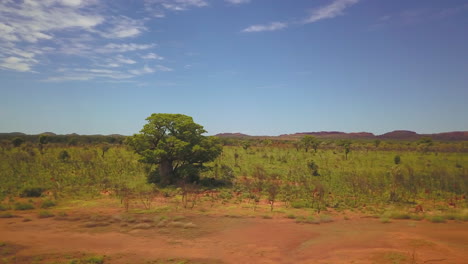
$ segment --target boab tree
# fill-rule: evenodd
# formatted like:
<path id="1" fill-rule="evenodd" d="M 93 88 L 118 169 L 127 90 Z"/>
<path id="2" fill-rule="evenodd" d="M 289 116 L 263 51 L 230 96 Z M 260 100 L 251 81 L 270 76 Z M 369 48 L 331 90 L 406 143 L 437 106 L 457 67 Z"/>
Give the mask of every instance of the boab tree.
<path id="1" fill-rule="evenodd" d="M 180 114 L 153 114 L 146 119 L 148 122 L 139 133 L 127 138 L 127 142 L 141 157 L 140 161 L 152 165 L 156 165 L 156 168 L 150 172 L 149 181 L 163 186 L 168 185 L 175 184 L 182 180 L 186 183 L 192 183 L 198 181 L 200 171 L 204 168 L 203 163 L 212 161 L 222 153 L 222 146 L 217 142 L 216 138 L 203 136 L 206 132 L 202 126 L 194 122 L 192 117 Z"/>

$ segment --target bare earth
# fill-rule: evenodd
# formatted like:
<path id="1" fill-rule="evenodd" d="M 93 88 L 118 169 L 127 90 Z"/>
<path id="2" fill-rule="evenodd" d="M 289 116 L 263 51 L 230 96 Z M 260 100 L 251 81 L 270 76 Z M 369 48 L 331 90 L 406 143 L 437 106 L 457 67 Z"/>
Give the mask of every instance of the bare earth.
<path id="1" fill-rule="evenodd" d="M 16 256 L 15 263 L 33 263 L 32 259 L 39 260 L 54 260 L 58 263 L 68 263 L 65 259 L 81 254 L 92 254 L 105 255 L 105 263 L 352 263 L 468 263 L 468 224 L 453 221 L 437 224 L 424 221 L 395 220 L 391 223 L 383 224 L 378 219 L 355 217 L 349 220 L 336 217 L 334 222 L 318 224 L 297 224 L 294 220 L 283 218 L 266 219 L 245 217 L 241 218 L 218 215 L 187 214 L 183 221 L 193 223 L 191 228 L 169 227 L 159 227 L 152 222 L 145 225 L 149 221 L 147 215 L 137 216 L 135 221 L 127 223 L 115 217 L 123 211 L 101 210 L 92 215 L 81 212 L 71 213 L 65 217 L 45 218 L 41 219 L 31 212 L 27 213 L 15 213 L 16 217 L 0 219 L 0 241 L 13 246 L 12 251 L 0 257 L 0 264 L 3 257 Z M 94 226 L 104 222 L 104 226 Z"/>

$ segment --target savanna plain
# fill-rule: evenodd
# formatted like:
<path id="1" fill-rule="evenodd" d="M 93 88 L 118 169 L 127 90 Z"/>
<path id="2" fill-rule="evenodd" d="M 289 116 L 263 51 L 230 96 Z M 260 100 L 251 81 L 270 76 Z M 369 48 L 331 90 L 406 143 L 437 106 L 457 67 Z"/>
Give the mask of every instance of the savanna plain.
<path id="1" fill-rule="evenodd" d="M 194 155 L 202 155 L 198 148 L 209 148 L 217 154 L 198 159 L 207 161 L 202 164 L 185 156 L 171 164 L 177 180 L 165 181 L 161 151 L 153 153 L 150 160 L 147 152 L 139 151 L 138 137 L 105 136 L 45 135 L 6 138 L 1 141 L 0 164 L 0 263 L 213 263 L 430 263 L 468 263 L 468 204 L 466 197 L 468 186 L 468 146 L 466 141 L 437 141 L 427 138 L 412 141 L 323 139 L 307 136 L 291 139 L 210 137 L 210 145 L 191 146 Z M 187 145 L 166 138 L 167 146 L 183 148 Z"/>

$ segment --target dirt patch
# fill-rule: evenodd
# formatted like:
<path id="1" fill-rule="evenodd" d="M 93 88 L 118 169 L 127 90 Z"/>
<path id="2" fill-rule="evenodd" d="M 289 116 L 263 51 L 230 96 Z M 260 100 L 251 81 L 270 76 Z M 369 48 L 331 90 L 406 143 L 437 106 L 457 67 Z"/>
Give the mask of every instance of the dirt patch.
<path id="1" fill-rule="evenodd" d="M 42 260 L 35 261 L 41 263 L 64 259 L 69 260 L 63 256 L 82 257 L 95 254 L 105 257 L 105 263 L 311 263 L 465 263 L 468 258 L 468 223 L 460 223 L 453 221 L 441 224 L 408 220 L 396 220 L 384 225 L 378 219 L 364 218 L 336 221 L 319 225 L 299 224 L 292 219 L 280 218 L 266 219 L 200 215 L 169 216 L 163 217 L 156 215 L 131 215 L 122 213 L 96 212 L 89 214 L 72 212 L 57 219 L 51 218 L 38 219 L 28 222 L 21 221 L 28 215 L 6 219 L 0 219 L 0 242 L 12 246 L 8 258 L 15 257 L 17 263 L 31 263 L 32 258 L 39 256 Z"/>

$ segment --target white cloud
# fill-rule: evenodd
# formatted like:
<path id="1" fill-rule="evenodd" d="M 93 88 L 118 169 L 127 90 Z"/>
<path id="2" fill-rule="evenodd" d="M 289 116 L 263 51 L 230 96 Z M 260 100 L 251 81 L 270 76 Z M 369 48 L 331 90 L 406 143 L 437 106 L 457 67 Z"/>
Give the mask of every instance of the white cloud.
<path id="1" fill-rule="evenodd" d="M 253 25 L 248 27 L 241 31 L 244 32 L 255 32 L 270 31 L 274 31 L 283 29 L 287 27 L 288 26 L 286 23 L 278 22 L 272 22 L 272 23 L 264 25 Z"/>
<path id="2" fill-rule="evenodd" d="M 243 4 L 248 3 L 252 0 L 224 0 L 227 2 L 231 4 L 237 5 L 239 4 Z"/>
<path id="3" fill-rule="evenodd" d="M 157 71 L 167 72 L 172 71 L 172 69 L 161 65 L 157 65 L 153 68 L 150 67 L 146 65 L 143 68 L 139 69 L 130 70 L 129 73 L 136 75 L 141 75 L 146 74 L 153 73 Z"/>
<path id="4" fill-rule="evenodd" d="M 146 11 L 152 14 L 153 17 L 161 18 L 165 16 L 164 10 L 177 11 L 184 11 L 194 7 L 195 8 L 205 7 L 208 6 L 208 2 L 205 0 L 145 0 L 144 2 Z"/>
<path id="5" fill-rule="evenodd" d="M 104 53 L 114 53 L 121 52 L 119 53 L 125 52 L 149 49 L 155 47 L 155 44 L 146 44 L 126 43 L 118 44 L 114 43 L 110 43 L 100 48 L 96 49 L 97 52 Z"/>
<path id="6" fill-rule="evenodd" d="M 152 53 L 148 53 L 148 54 L 141 56 L 141 58 L 146 59 L 152 59 L 161 60 L 165 59 L 163 57 L 158 55 L 159 54 Z"/>
<path id="7" fill-rule="evenodd" d="M 110 20 L 108 24 L 114 25 L 102 33 L 103 36 L 107 38 L 122 38 L 135 37 L 141 34 L 146 29 L 142 20 L 137 20 L 124 16 L 119 16 L 121 17 L 116 17 Z"/>
<path id="8" fill-rule="evenodd" d="M 11 56 L 12 57 L 3 58 L 2 62 L 0 63 L 0 67 L 8 69 L 13 70 L 24 72 L 31 71 L 31 66 L 38 62 L 37 61 L 33 59 L 15 57 Z"/>
<path id="9" fill-rule="evenodd" d="M 342 15 L 344 10 L 350 6 L 351 6 L 359 2 L 359 0 L 335 0 L 330 4 L 319 8 L 312 11 L 310 16 L 303 21 L 305 24 L 312 23 L 316 22 L 320 20 L 333 18 L 337 16 Z"/>
<path id="10" fill-rule="evenodd" d="M 134 64 L 137 62 L 131 59 L 123 57 L 125 56 L 119 55 L 115 58 L 116 62 L 124 64 Z"/>

